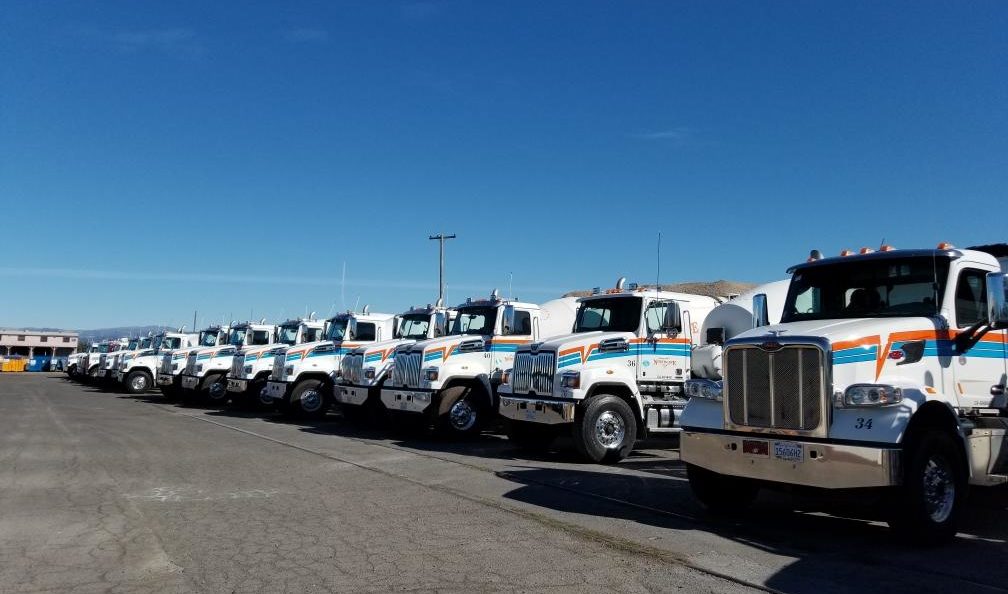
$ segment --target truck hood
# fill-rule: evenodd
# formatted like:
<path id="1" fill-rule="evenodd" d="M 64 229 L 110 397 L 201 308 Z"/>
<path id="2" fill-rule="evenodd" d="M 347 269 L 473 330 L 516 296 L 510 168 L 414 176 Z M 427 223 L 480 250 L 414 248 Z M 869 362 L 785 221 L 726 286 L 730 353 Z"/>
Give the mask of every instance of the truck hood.
<path id="1" fill-rule="evenodd" d="M 258 358 L 264 354 L 277 350 L 285 351 L 292 347 L 284 343 L 274 343 L 272 344 L 255 346 L 243 348 L 241 350 L 242 354 L 247 358 L 252 357 Z"/>
<path id="2" fill-rule="evenodd" d="M 482 340 L 489 342 L 488 338 L 482 335 L 474 334 L 470 335 L 458 335 L 446 336 L 413 343 L 409 350 L 413 352 L 421 351 L 425 353 L 443 353 L 446 358 L 456 349 L 458 345 L 464 342 L 475 340 Z"/>
<path id="3" fill-rule="evenodd" d="M 417 342 L 413 339 L 391 339 L 374 343 L 354 349 L 352 353 L 363 355 L 365 364 L 372 363 L 381 363 L 390 359 L 397 348 L 406 345 L 411 345 Z"/>
<path id="4" fill-rule="evenodd" d="M 199 348 L 195 350 L 197 356 L 204 356 L 209 355 L 214 357 L 222 355 L 225 351 L 229 349 L 233 351 L 237 351 L 237 348 L 231 345 L 222 345 L 220 346 Z M 191 355 L 192 351 L 189 352 Z"/>

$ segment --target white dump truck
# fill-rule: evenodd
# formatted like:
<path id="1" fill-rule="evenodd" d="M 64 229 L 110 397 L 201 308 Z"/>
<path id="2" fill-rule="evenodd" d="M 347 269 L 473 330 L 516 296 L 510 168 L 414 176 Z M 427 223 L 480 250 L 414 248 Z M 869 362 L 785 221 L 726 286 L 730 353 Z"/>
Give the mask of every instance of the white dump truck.
<path id="1" fill-rule="evenodd" d="M 338 385 L 334 389 L 336 401 L 345 417 L 352 419 L 360 418 L 374 421 L 384 409 L 380 401 L 380 389 L 391 374 L 396 349 L 423 340 L 438 338 L 447 334 L 456 316 L 456 310 L 444 307 L 442 302 L 433 305 L 415 306 L 398 317 L 395 322 L 394 338 L 356 348 L 343 357 Z"/>
<path id="2" fill-rule="evenodd" d="M 243 399 L 262 405 L 273 405 L 272 398 L 262 398 L 261 393 L 272 371 L 275 357 L 284 354 L 289 347 L 304 343 L 317 342 L 323 339 L 326 321 L 309 318 L 288 320 L 278 326 L 277 341 L 273 344 L 246 347 L 235 354 L 230 372 L 227 378 L 227 389 L 233 399 Z"/>
<path id="3" fill-rule="evenodd" d="M 274 366 L 269 379 L 261 393 L 263 398 L 274 400 L 284 413 L 312 418 L 321 417 L 327 412 L 334 399 L 334 387 L 339 374 L 343 356 L 363 345 L 382 341 L 394 335 L 395 327 L 395 315 L 382 313 L 371 313 L 367 305 L 361 313 L 348 312 L 332 317 L 327 322 L 325 340 L 301 344 L 274 358 Z"/>
<path id="4" fill-rule="evenodd" d="M 387 412 L 396 415 L 411 415 L 443 436 L 458 436 L 475 434 L 497 417 L 498 391 L 504 369 L 511 368 L 517 350 L 522 345 L 570 332 L 575 318 L 576 298 L 560 298 L 541 305 L 501 299 L 494 290 L 488 299 L 471 299 L 456 308 L 457 314 L 448 336 L 426 340 L 398 347 L 395 352 L 392 376 L 381 388 L 380 397 Z"/>
<path id="5" fill-rule="evenodd" d="M 156 374 L 162 359 L 165 355 L 180 349 L 190 348 L 197 344 L 198 335 L 183 333 L 184 327 L 174 332 L 165 332 L 155 336 L 149 348 L 143 348 L 133 351 L 124 352 L 117 360 L 116 380 L 127 393 L 134 394 L 143 393 L 154 386 Z"/>
<path id="6" fill-rule="evenodd" d="M 682 416 L 681 454 L 695 496 L 709 508 L 739 511 L 752 502 L 760 486 L 795 485 L 825 489 L 883 488 L 883 507 L 891 526 L 921 542 L 936 542 L 952 537 L 968 485 L 996 485 L 1008 482 L 1005 441 L 1008 409 L 1005 329 L 1008 325 L 1005 267 L 1008 245 L 960 249 L 942 243 L 935 249 L 867 249 L 827 259 L 815 250 L 806 262 L 794 267 L 780 323 L 768 324 L 764 296 L 758 295 L 752 304 L 757 327 L 725 342 L 720 379 L 696 379 L 687 384 L 690 399 Z"/>
<path id="7" fill-rule="evenodd" d="M 228 401 L 227 375 L 232 366 L 233 358 L 238 351 L 251 347 L 262 346 L 276 343 L 277 326 L 265 323 L 265 319 L 258 322 L 232 323 L 229 328 L 226 344 L 198 349 L 187 354 L 185 367 L 181 377 L 181 398 L 186 399 L 200 398 L 211 404 L 222 405 Z"/>
<path id="8" fill-rule="evenodd" d="M 701 342 L 701 325 L 720 300 L 711 297 L 639 288 L 621 278 L 614 288 L 580 299 L 573 332 L 518 347 L 513 366 L 505 372 L 500 392 L 499 412 L 508 421 L 510 439 L 522 447 L 543 448 L 561 432 L 569 432 L 579 453 L 589 461 L 614 462 L 627 457 L 638 439 L 652 433 L 676 431 L 677 413 L 685 406 L 684 383 L 691 375 L 691 350 Z"/>
<path id="9" fill-rule="evenodd" d="M 181 393 L 181 386 L 182 374 L 185 370 L 187 357 L 190 353 L 202 349 L 226 344 L 229 333 L 229 326 L 222 326 L 212 325 L 199 332 L 196 343 L 187 347 L 183 346 L 176 349 L 163 351 L 160 355 L 160 360 L 156 377 L 156 382 L 163 395 L 170 398 L 178 397 Z"/>
<path id="10" fill-rule="evenodd" d="M 86 380 L 94 382 L 98 381 L 103 377 L 104 373 L 105 364 L 110 353 L 114 353 L 124 346 L 124 342 L 120 340 L 107 341 L 99 342 L 97 351 L 86 354 L 81 360 L 82 370 L 82 374 Z"/>
<path id="11" fill-rule="evenodd" d="M 113 353 L 110 353 L 100 358 L 102 368 L 99 372 L 100 378 L 105 382 L 110 385 L 114 384 L 116 380 L 116 374 L 119 364 L 127 353 L 133 353 L 144 350 L 155 348 L 157 339 L 152 333 L 145 337 L 139 337 L 128 339 L 123 339 L 119 342 L 125 345 Z"/>
<path id="12" fill-rule="evenodd" d="M 100 344 L 96 343 L 91 345 L 88 350 L 71 354 L 68 358 L 66 371 L 69 376 L 73 378 L 77 378 L 86 376 L 87 362 L 90 353 L 99 353 L 100 348 Z"/>

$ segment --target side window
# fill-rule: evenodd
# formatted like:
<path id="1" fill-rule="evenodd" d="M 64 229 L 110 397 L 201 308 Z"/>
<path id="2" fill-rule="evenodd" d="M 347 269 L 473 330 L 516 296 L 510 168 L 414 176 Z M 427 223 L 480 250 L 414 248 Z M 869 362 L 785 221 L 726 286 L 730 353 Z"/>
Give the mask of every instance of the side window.
<path id="1" fill-rule="evenodd" d="M 649 334 L 660 332 L 668 306 L 668 302 L 660 301 L 656 301 L 649 304 L 645 312 L 646 328 L 646 332 Z"/>
<path id="2" fill-rule="evenodd" d="M 356 333 L 353 339 L 359 341 L 374 341 L 376 338 L 376 328 L 374 323 L 370 323 L 358 322 L 356 325 Z"/>
<path id="3" fill-rule="evenodd" d="M 960 272 L 955 295 L 955 308 L 957 325 L 960 329 L 986 320 L 986 272 L 968 269 Z"/>
<path id="4" fill-rule="evenodd" d="M 532 322 L 530 312 L 521 310 L 515 310 L 514 315 L 514 326 L 509 334 L 519 336 L 528 336 L 532 335 Z"/>

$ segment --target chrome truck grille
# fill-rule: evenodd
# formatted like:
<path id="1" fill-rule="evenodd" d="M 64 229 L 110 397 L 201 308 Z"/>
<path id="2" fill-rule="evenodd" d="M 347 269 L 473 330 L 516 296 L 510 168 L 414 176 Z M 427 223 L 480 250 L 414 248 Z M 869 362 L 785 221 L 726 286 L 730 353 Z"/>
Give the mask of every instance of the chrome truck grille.
<path id="1" fill-rule="evenodd" d="M 419 387 L 420 381 L 420 375 L 422 352 L 402 352 L 396 354 L 395 358 L 393 374 L 393 384 L 398 386 Z"/>
<path id="2" fill-rule="evenodd" d="M 239 352 L 233 357 L 231 371 L 231 376 L 239 379 L 244 377 L 244 365 L 245 359 L 244 354 Z"/>
<path id="3" fill-rule="evenodd" d="M 162 355 L 159 367 L 159 373 L 170 374 L 172 371 L 172 353 L 169 352 Z"/>
<path id="4" fill-rule="evenodd" d="M 197 356 L 196 351 L 188 354 L 186 361 L 185 369 L 185 373 L 189 375 L 194 375 L 195 371 Z"/>
<path id="5" fill-rule="evenodd" d="M 341 374 L 344 381 L 353 384 L 359 384 L 362 376 L 363 362 L 365 356 L 361 353 L 356 353 L 344 356 L 341 362 Z"/>
<path id="6" fill-rule="evenodd" d="M 813 431 L 822 425 L 825 408 L 825 368 L 823 351 L 812 345 L 784 345 L 770 352 L 756 345 L 740 345 L 727 348 L 724 357 L 724 393 L 730 421 L 734 426 L 802 431 Z"/>
<path id="7" fill-rule="evenodd" d="M 534 354 L 530 352 L 518 352 L 515 357 L 511 378 L 512 389 L 516 393 L 528 393 L 533 392 L 539 395 L 549 395 L 553 393 L 556 368 L 556 354 L 552 352 L 541 352 Z"/>
<path id="8" fill-rule="evenodd" d="M 100 369 L 104 369 L 108 360 L 108 355 L 104 354 L 101 354 L 99 358 L 98 368 Z"/>
<path id="9" fill-rule="evenodd" d="M 274 358 L 273 367 L 270 378 L 275 381 L 284 381 L 285 370 L 286 354 L 277 354 Z"/>

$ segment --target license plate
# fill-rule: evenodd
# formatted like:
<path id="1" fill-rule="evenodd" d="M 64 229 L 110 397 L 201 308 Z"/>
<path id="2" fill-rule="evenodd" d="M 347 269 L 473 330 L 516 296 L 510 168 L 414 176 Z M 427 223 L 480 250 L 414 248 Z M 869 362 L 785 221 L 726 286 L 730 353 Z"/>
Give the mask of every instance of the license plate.
<path id="1" fill-rule="evenodd" d="M 775 441 L 773 444 L 774 456 L 776 459 L 789 462 L 803 462 L 803 445 L 795 442 L 787 442 Z"/>

